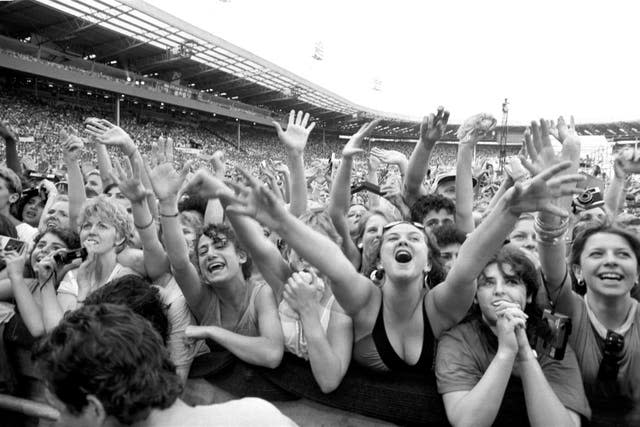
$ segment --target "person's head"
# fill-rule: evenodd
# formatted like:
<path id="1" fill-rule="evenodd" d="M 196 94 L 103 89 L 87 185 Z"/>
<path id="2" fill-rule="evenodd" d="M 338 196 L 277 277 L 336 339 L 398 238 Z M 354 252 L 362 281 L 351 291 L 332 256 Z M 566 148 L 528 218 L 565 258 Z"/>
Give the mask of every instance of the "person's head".
<path id="1" fill-rule="evenodd" d="M 639 278 L 640 242 L 632 233 L 606 223 L 596 223 L 591 227 L 584 229 L 575 239 L 572 246 L 570 261 L 573 272 L 578 280 L 586 285 L 587 293 L 597 298 L 614 299 L 628 296 L 632 288 Z"/>
<path id="2" fill-rule="evenodd" d="M 364 205 L 356 203 L 351 205 L 347 213 L 347 219 L 349 227 L 349 231 L 352 236 L 358 233 L 358 227 L 360 219 L 368 210 Z"/>
<path id="3" fill-rule="evenodd" d="M 539 257 L 535 229 L 534 227 L 535 219 L 533 215 L 526 213 L 520 216 L 514 228 L 509 235 L 508 238 L 511 244 L 523 251 L 531 260 L 535 265 L 539 265 Z"/>
<path id="4" fill-rule="evenodd" d="M 438 284 L 444 277 L 443 271 L 439 261 L 439 250 L 430 232 L 426 231 L 421 224 L 404 221 L 397 221 L 388 224 L 384 227 L 380 245 L 380 264 L 387 278 L 396 283 L 409 282 L 418 277 L 424 278 L 428 275 L 428 281 L 424 283 L 431 287 Z"/>
<path id="5" fill-rule="evenodd" d="M 29 259 L 28 267 L 30 267 L 29 275 L 34 275 L 38 263 L 46 257 L 51 257 L 55 254 L 62 251 L 78 249 L 80 246 L 80 240 L 77 233 L 67 228 L 60 228 L 52 227 L 34 237 L 34 242 Z"/>
<path id="6" fill-rule="evenodd" d="M 497 318 L 495 311 L 496 305 L 503 301 L 518 304 L 523 311 L 529 311 L 528 306 L 534 302 L 541 283 L 539 274 L 533 262 L 518 248 L 511 245 L 505 245 L 500 250 L 487 264 L 478 278 L 478 284 L 476 296 L 477 305 L 484 320 L 491 326 L 496 326 Z"/>
<path id="7" fill-rule="evenodd" d="M 103 182 L 99 171 L 94 169 L 87 173 L 85 180 L 86 180 L 85 186 L 85 190 L 88 196 L 92 197 L 103 193 L 104 188 L 103 187 Z"/>
<path id="8" fill-rule="evenodd" d="M 251 275 L 251 259 L 241 247 L 233 229 L 225 224 L 209 224 L 196 239 L 195 253 L 192 262 L 197 268 L 204 283 L 210 285 L 215 285 L 219 283 L 225 283 L 239 277 L 247 280 Z"/>
<path id="9" fill-rule="evenodd" d="M 0 212 L 7 213 L 10 205 L 18 201 L 19 198 L 22 191 L 22 184 L 17 174 L 12 170 L 6 167 L 0 165 Z"/>
<path id="10" fill-rule="evenodd" d="M 335 228 L 331 219 L 327 212 L 323 210 L 324 211 L 309 211 L 302 215 L 299 219 L 305 224 L 314 230 L 326 236 L 337 245 L 341 247 L 342 239 Z M 294 250 L 289 248 L 285 251 L 285 255 L 288 262 L 293 271 L 313 270 L 317 273 L 319 272 L 305 260 L 298 255 Z"/>
<path id="11" fill-rule="evenodd" d="M 440 194 L 429 194 L 419 198 L 411 208 L 411 217 L 412 221 L 423 224 L 428 229 L 446 224 L 453 224 L 455 220 L 455 206 L 452 200 Z"/>
<path id="12" fill-rule="evenodd" d="M 146 280 L 136 275 L 126 275 L 109 282 L 91 293 L 85 298 L 84 305 L 96 305 L 106 303 L 123 305 L 128 307 L 135 313 L 149 321 L 160 335 L 164 344 L 166 344 L 169 334 L 169 322 L 167 316 L 167 308 L 162 301 L 158 287 L 153 286 Z"/>
<path id="13" fill-rule="evenodd" d="M 23 192 L 19 200 L 13 206 L 17 219 L 37 228 L 47 200 L 41 195 L 37 189 L 34 188 Z"/>
<path id="14" fill-rule="evenodd" d="M 196 238 L 202 229 L 203 223 L 203 217 L 198 211 L 190 210 L 180 211 L 179 219 L 183 234 L 189 250 L 189 256 L 192 257 L 195 249 L 195 244 Z"/>
<path id="15" fill-rule="evenodd" d="M 43 215 L 45 215 L 44 223 L 46 228 L 65 228 L 69 227 L 69 203 L 67 195 L 58 195 L 54 201 Z"/>
<path id="16" fill-rule="evenodd" d="M 446 273 L 450 271 L 458 256 L 459 251 L 466 238 L 467 237 L 454 226 L 456 225 L 448 224 L 447 224 L 431 229 L 440 250 L 440 261 Z"/>
<path id="17" fill-rule="evenodd" d="M 132 209 L 130 200 L 123 194 L 117 184 L 111 183 L 104 188 L 104 194 L 124 209 L 127 213 L 131 213 Z"/>
<path id="18" fill-rule="evenodd" d="M 455 202 L 456 198 L 455 182 L 456 178 L 455 174 L 447 174 L 437 178 L 435 184 L 434 193 L 445 197 L 454 202 Z"/>
<path id="19" fill-rule="evenodd" d="M 133 230 L 132 220 L 123 207 L 104 195 L 101 195 L 86 201 L 81 210 L 79 218 L 80 230 L 80 235 L 82 246 L 86 248 L 89 253 L 103 254 L 113 250 L 120 252 L 124 247 Z"/>
<path id="20" fill-rule="evenodd" d="M 36 363 L 45 381 L 50 402 L 61 413 L 56 425 L 69 427 L 78 426 L 128 425 L 146 419 L 152 409 L 164 409 L 173 405 L 182 392 L 181 382 L 158 333 L 148 321 L 125 306 L 113 304 L 91 304 L 67 313 L 53 331 L 39 342 L 34 352 Z"/>
<path id="21" fill-rule="evenodd" d="M 374 252 L 378 251 L 381 236 L 383 231 L 383 227 L 388 223 L 397 220 L 389 212 L 378 209 L 374 209 L 365 213 L 364 213 L 359 222 L 359 231 L 357 239 L 358 245 L 363 251 L 363 253 Z"/>

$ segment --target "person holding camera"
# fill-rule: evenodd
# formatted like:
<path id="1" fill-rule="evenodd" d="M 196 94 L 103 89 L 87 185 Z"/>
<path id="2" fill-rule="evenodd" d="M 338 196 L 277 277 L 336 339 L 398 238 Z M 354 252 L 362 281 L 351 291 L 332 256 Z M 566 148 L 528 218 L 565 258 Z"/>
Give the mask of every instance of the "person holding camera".
<path id="1" fill-rule="evenodd" d="M 523 251 L 512 245 L 506 245 L 492 258 L 479 276 L 475 305 L 469 320 L 446 332 L 439 341 L 436 362 L 436 375 L 439 391 L 442 395 L 448 419 L 452 425 L 490 425 L 503 422 L 513 425 L 526 425 L 527 421 L 533 426 L 580 426 L 580 416 L 589 418 L 590 412 L 575 354 L 571 348 L 557 349 L 559 354 L 564 349 L 564 357 L 559 361 L 548 355 L 546 349 L 553 338 L 553 332 L 548 326 L 535 302 L 535 297 L 541 284 L 536 267 Z M 545 343 L 539 355 L 530 347 L 528 335 Z"/>
<path id="2" fill-rule="evenodd" d="M 32 337 L 39 337 L 49 331 L 46 325 L 54 322 L 48 320 L 61 318 L 63 313 L 58 303 L 56 293 L 57 286 L 61 278 L 70 270 L 79 266 L 81 260 L 72 260 L 73 257 L 65 255 L 74 253 L 81 246 L 78 234 L 68 229 L 58 228 L 51 228 L 36 237 L 33 248 L 29 254 L 27 247 L 23 246 L 20 250 L 2 251 L 2 256 L 7 265 L 7 271 L 11 287 L 11 292 L 22 321 Z"/>

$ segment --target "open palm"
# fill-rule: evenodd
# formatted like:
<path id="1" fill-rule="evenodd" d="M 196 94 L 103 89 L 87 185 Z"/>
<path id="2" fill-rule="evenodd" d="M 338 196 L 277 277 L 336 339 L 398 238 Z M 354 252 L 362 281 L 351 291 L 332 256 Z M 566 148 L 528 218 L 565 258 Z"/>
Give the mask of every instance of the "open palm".
<path id="1" fill-rule="evenodd" d="M 162 201 L 177 196 L 185 180 L 190 168 L 190 163 L 188 163 L 182 168 L 180 172 L 176 171 L 171 163 L 164 163 L 157 166 L 152 170 L 145 162 L 145 167 L 151 183 L 152 189 L 159 201 Z"/>
<path id="2" fill-rule="evenodd" d="M 296 152 L 302 152 L 306 146 L 309 135 L 315 126 L 315 121 L 308 125 L 310 115 L 302 111 L 298 111 L 296 116 L 295 110 L 291 110 L 286 131 L 284 131 L 278 122 L 274 121 L 273 124 L 276 129 L 279 138 L 288 150 Z"/>

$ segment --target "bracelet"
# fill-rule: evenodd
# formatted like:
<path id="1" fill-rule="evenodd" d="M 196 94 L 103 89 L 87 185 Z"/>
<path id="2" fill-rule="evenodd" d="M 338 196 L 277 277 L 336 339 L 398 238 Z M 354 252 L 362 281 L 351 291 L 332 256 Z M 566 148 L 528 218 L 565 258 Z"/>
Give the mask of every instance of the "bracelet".
<path id="1" fill-rule="evenodd" d="M 167 218 L 178 217 L 180 212 L 177 211 L 175 214 L 164 214 L 160 212 L 159 213 L 160 216 L 163 217 Z"/>
<path id="2" fill-rule="evenodd" d="M 536 233 L 539 242 L 555 245 L 561 243 L 561 239 L 567 230 L 569 221 L 568 218 L 564 218 L 558 226 L 552 227 L 542 223 L 539 216 L 536 216 L 536 219 L 534 223 L 534 229 Z"/>
<path id="3" fill-rule="evenodd" d="M 152 226 L 154 224 L 154 220 L 152 216 L 150 221 L 147 225 L 143 226 L 140 226 L 134 223 L 135 228 L 139 230 L 143 230 L 148 228 Z"/>

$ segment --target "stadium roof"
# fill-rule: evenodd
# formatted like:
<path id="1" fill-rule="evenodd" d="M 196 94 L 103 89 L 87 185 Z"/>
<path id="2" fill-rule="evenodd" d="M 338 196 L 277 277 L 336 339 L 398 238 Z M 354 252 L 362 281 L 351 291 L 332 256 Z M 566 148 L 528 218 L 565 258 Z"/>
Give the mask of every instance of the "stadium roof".
<path id="1" fill-rule="evenodd" d="M 245 50 L 140 0 L 16 0 L 0 5 L 0 34 L 51 50 L 52 49 L 73 58 L 117 68 L 133 74 L 186 86 L 194 90 L 283 114 L 292 109 L 303 109 L 329 128 L 352 134 L 364 122 L 375 116 L 386 119 L 376 130 L 376 134 L 404 138 L 417 138 L 419 124 L 411 118 L 369 109 L 354 103 Z M 604 135 L 610 138 L 634 138 L 640 135 L 640 122 L 578 125 L 579 132 L 592 135 Z M 448 126 L 447 137 L 454 140 L 456 126 Z M 54 59 L 64 63 L 64 58 L 60 58 Z"/>

